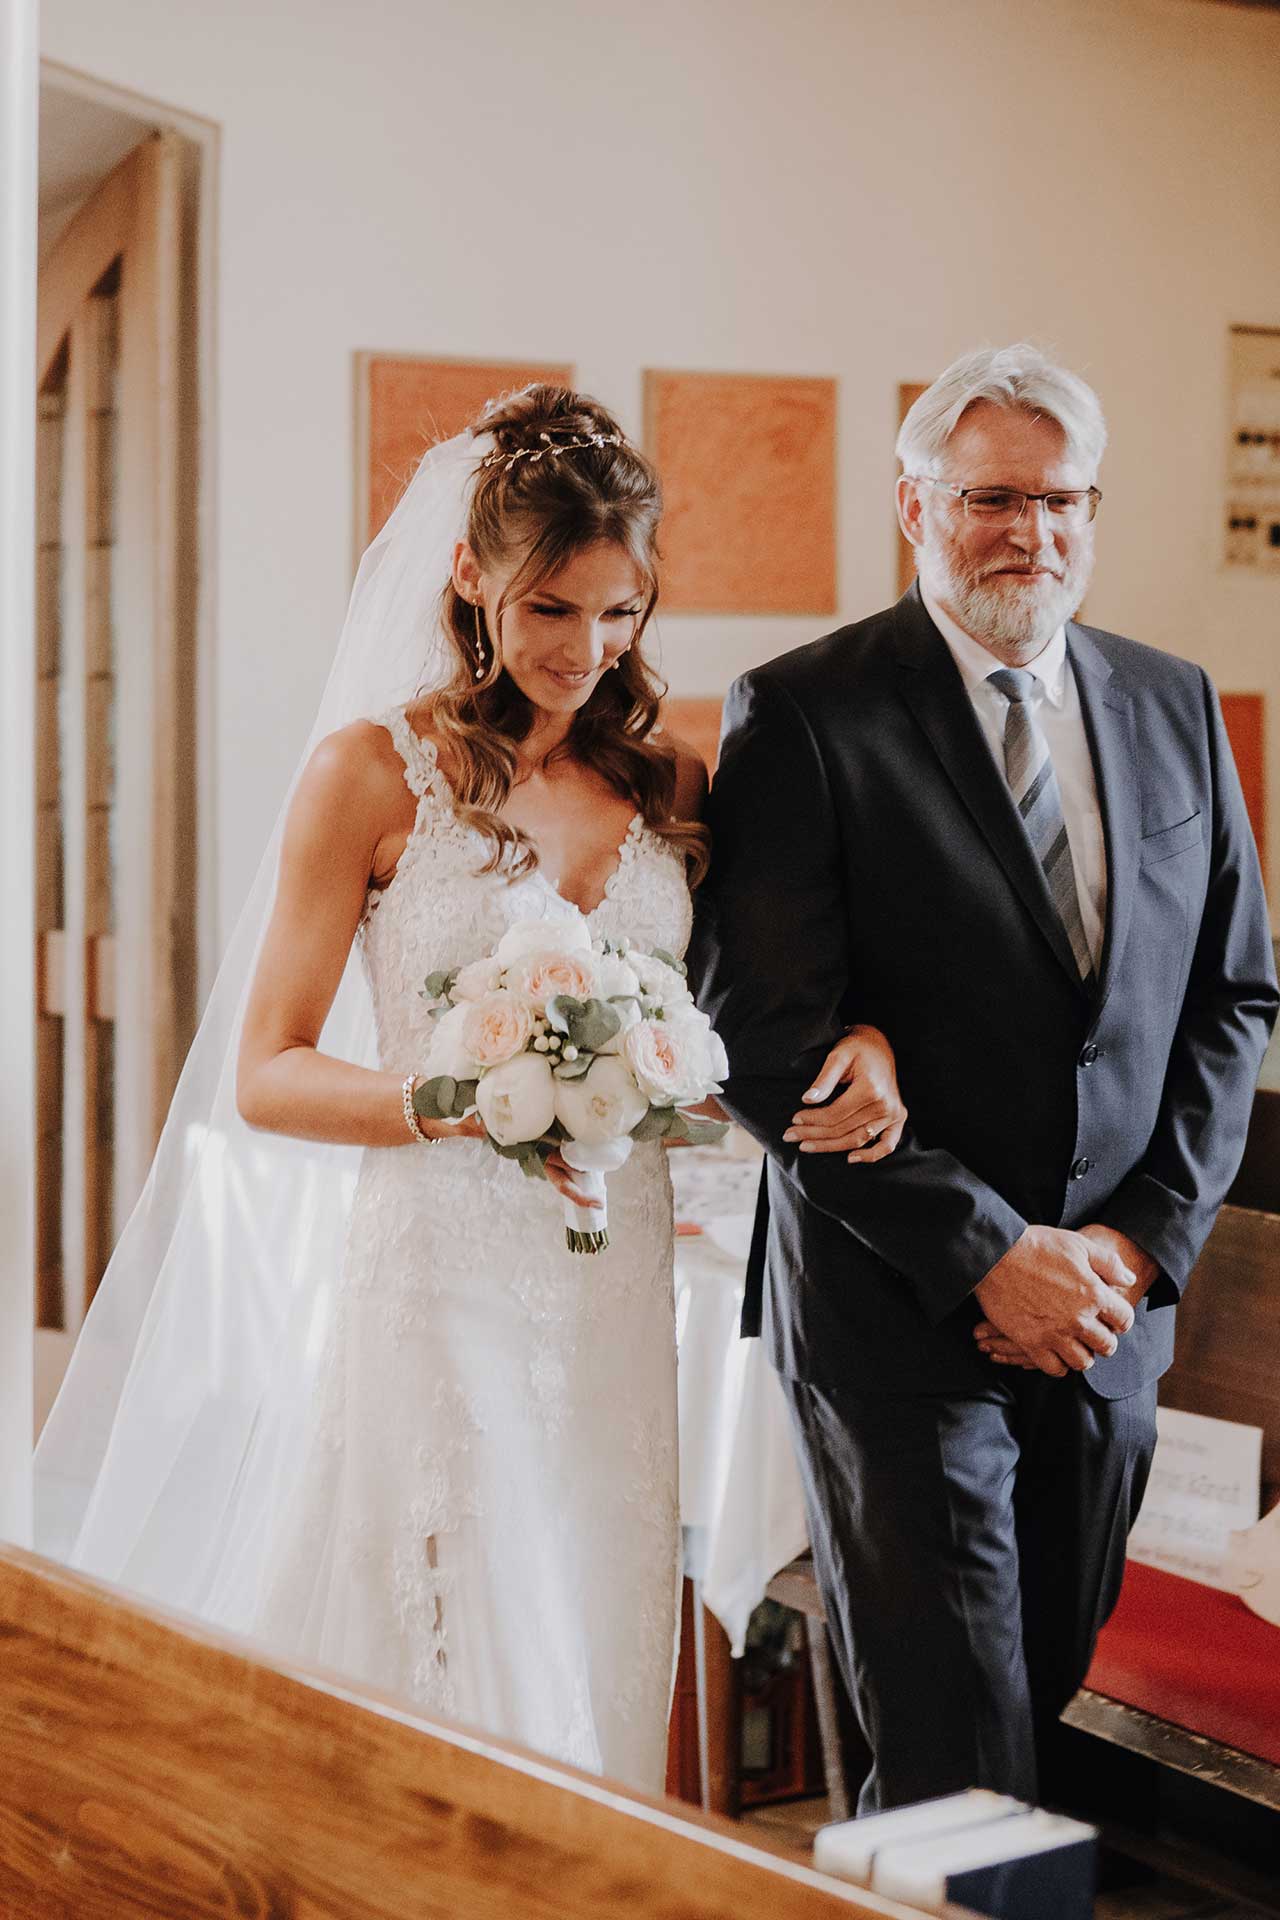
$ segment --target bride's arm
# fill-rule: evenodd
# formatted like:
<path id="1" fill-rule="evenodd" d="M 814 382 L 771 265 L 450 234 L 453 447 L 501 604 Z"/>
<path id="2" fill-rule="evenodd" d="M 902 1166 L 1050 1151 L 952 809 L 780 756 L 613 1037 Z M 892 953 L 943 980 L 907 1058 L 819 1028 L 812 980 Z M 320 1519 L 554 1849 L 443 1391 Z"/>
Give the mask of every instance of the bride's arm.
<path id="1" fill-rule="evenodd" d="M 311 1140 L 371 1146 L 413 1145 L 403 1112 L 401 1075 L 355 1065 L 318 1052 L 318 1040 L 346 964 L 362 911 L 379 844 L 395 819 L 404 783 L 376 748 L 370 723 L 357 723 L 321 741 L 305 769 L 286 817 L 276 899 L 249 996 L 238 1058 L 237 1103 L 242 1116 L 252 1127 Z M 479 1131 L 478 1121 L 449 1126 L 422 1120 L 423 1133 L 453 1136 Z"/>

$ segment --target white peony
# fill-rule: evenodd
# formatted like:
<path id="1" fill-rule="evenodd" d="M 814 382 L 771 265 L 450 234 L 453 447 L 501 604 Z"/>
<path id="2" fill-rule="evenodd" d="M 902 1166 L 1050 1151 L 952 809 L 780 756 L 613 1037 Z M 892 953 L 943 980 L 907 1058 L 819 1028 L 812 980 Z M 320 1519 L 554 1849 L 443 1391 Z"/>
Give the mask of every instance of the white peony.
<path id="1" fill-rule="evenodd" d="M 502 970 L 496 956 L 489 956 L 470 963 L 460 969 L 451 992 L 451 999 L 455 1002 L 475 1002 L 499 987 Z"/>
<path id="2" fill-rule="evenodd" d="M 535 1053 L 523 1053 L 485 1073 L 477 1088 L 476 1105 L 488 1132 L 499 1145 L 510 1146 L 541 1139 L 555 1118 L 557 1103 L 557 1086 L 546 1057 Z"/>
<path id="3" fill-rule="evenodd" d="M 500 967 L 505 968 L 531 953 L 552 954 L 591 953 L 591 935 L 584 917 L 575 910 L 570 916 L 516 922 L 506 932 L 499 943 L 494 956 Z"/>
<path id="4" fill-rule="evenodd" d="M 630 1157 L 634 1143 L 628 1134 L 613 1140 L 591 1143 L 580 1140 L 569 1140 L 562 1144 L 561 1155 L 568 1165 L 581 1172 L 602 1174 L 618 1170 Z"/>
<path id="5" fill-rule="evenodd" d="M 655 1106 L 664 1107 L 701 1101 L 723 1077 L 727 1067 L 722 1044 L 702 1015 L 695 1010 L 674 1019 L 636 1022 L 621 1038 L 620 1054 L 642 1091 Z"/>
<path id="6" fill-rule="evenodd" d="M 650 1102 L 637 1086 L 623 1058 L 598 1054 L 584 1076 L 555 1082 L 555 1113 L 572 1139 L 589 1145 L 613 1140 L 630 1133 L 648 1111 Z"/>
<path id="7" fill-rule="evenodd" d="M 476 1079 L 479 1069 L 478 1064 L 467 1048 L 463 1030 L 470 1008 L 465 1003 L 450 1008 L 436 1019 L 429 1042 L 423 1071 L 427 1078 L 447 1076 L 463 1082 Z"/>

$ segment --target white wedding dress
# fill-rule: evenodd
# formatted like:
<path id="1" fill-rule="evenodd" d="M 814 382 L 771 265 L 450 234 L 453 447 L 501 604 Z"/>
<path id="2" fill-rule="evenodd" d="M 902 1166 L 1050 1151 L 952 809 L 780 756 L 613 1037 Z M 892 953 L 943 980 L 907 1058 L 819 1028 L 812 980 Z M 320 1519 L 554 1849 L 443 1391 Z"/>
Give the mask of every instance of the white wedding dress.
<path id="1" fill-rule="evenodd" d="M 647 1143 L 609 1181 L 610 1250 L 593 1258 L 567 1251 L 560 1196 L 476 1140 L 364 1151 L 342 1275 L 319 1366 L 319 1386 L 287 1521 L 268 1547 L 255 1620 L 243 1623 L 264 1643 L 405 1696 L 425 1708 L 654 1793 L 662 1790 L 679 1591 L 672 1196 L 662 1147 Z M 486 955 L 515 920 L 577 914 L 538 871 L 513 883 L 479 871 L 486 843 L 457 819 L 433 753 L 398 709 L 384 717 L 417 800 L 415 825 L 391 884 L 370 896 L 358 936 L 374 1002 L 381 1064 L 399 1075 L 424 1059 L 431 1021 L 420 987 L 427 975 Z M 604 897 L 588 918 L 592 933 L 683 954 L 692 912 L 681 858 L 635 818 Z"/>

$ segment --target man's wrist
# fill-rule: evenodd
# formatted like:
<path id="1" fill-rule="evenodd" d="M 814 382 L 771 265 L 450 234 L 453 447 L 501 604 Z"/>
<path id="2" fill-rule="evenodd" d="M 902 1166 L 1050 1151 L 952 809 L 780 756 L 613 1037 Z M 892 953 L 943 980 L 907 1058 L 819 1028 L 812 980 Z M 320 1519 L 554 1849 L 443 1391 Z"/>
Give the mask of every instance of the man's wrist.
<path id="1" fill-rule="evenodd" d="M 1161 1272 L 1160 1264 L 1149 1252 L 1122 1230 L 1097 1222 L 1079 1229 L 1085 1237 L 1092 1237 L 1112 1248 L 1135 1276 L 1136 1287 L 1134 1293 L 1135 1300 L 1142 1298 L 1159 1277 Z"/>

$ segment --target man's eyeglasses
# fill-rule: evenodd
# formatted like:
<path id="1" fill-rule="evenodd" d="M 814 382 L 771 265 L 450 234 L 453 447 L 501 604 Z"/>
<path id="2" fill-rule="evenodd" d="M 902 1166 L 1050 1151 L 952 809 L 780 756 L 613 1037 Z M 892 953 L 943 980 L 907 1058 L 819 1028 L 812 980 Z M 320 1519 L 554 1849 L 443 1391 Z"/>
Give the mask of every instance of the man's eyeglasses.
<path id="1" fill-rule="evenodd" d="M 971 487 L 926 477 L 911 476 L 916 482 L 940 488 L 960 501 L 967 516 L 988 526 L 1005 529 L 1020 522 L 1030 500 L 1042 504 L 1050 523 L 1064 529 L 1079 529 L 1093 520 L 1102 496 L 1098 488 L 1031 493 L 1005 488 Z"/>

